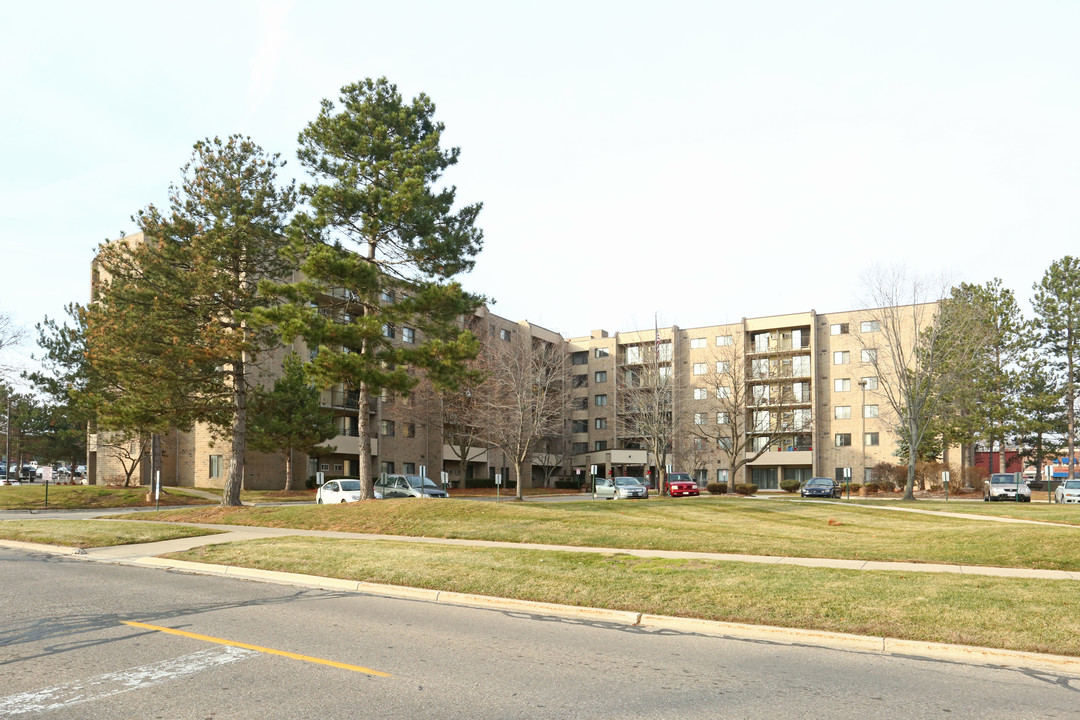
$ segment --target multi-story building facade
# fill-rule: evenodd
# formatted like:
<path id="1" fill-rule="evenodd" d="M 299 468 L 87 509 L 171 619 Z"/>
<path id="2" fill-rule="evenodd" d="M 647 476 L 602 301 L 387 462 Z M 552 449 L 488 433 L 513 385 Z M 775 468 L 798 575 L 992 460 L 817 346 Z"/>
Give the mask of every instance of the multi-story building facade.
<path id="1" fill-rule="evenodd" d="M 567 346 L 571 401 L 564 435 L 538 445 L 529 484 L 540 484 L 554 477 L 596 473 L 656 477 L 661 466 L 691 473 L 701 482 L 750 482 L 764 490 L 779 489 L 781 481 L 823 476 L 862 481 L 877 462 L 894 461 L 897 444 L 875 362 L 880 328 L 875 310 L 860 310 L 823 314 L 810 311 L 686 329 L 675 325 L 628 332 L 592 331 L 588 336 L 569 338 L 526 321 L 511 321 L 482 307 L 463 321 L 485 344 L 520 339 Z M 338 432 L 318 457 L 294 456 L 297 477 L 305 478 L 320 471 L 328 475 L 353 476 L 359 472 L 359 412 L 368 412 L 372 469 L 376 472 L 425 473 L 436 480 L 444 470 L 454 486 L 499 474 L 511 481 L 511 462 L 477 438 L 470 444 L 457 441 L 465 428 L 448 421 L 443 398 L 422 383 L 409 396 L 381 395 L 360 409 L 358 393 L 341 384 L 321 391 L 321 405 L 333 415 Z M 223 488 L 230 461 L 228 442 L 214 438 L 205 426 L 172 432 L 162 438 L 164 484 Z M 108 433 L 90 437 L 88 465 L 89 476 L 102 483 L 122 476 L 124 457 L 138 453 L 137 442 L 110 446 Z M 245 462 L 245 487 L 276 490 L 284 484 L 284 456 L 251 452 Z M 301 340 L 268 353 L 259 382 L 272 383 L 287 352 L 312 355 Z M 387 339 L 406 345 L 423 340 L 415 328 L 386 326 Z M 327 298 L 327 313 L 349 312 L 348 298 Z M 140 477 L 148 482 L 148 467 Z"/>

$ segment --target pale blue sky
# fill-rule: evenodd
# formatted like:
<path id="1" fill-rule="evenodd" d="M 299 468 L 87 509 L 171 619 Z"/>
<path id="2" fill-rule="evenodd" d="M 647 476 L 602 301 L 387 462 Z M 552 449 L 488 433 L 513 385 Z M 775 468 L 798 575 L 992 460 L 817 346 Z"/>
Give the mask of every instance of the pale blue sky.
<path id="1" fill-rule="evenodd" d="M 90 259 L 98 242 L 136 229 L 129 216 L 151 202 L 161 204 L 198 138 L 241 132 L 290 160 L 285 173 L 301 176 L 294 158 L 297 132 L 316 115 L 319 100 L 362 77 L 386 75 L 407 97 L 424 91 L 435 100 L 447 143 L 462 147 L 461 163 L 448 175 L 463 202 L 482 201 L 486 246 L 465 286 L 493 297 L 498 314 L 536 322 L 572 337 L 596 328 L 631 330 L 672 323 L 689 327 L 812 308 L 824 312 L 856 308 L 864 291 L 849 280 L 879 263 L 947 271 L 955 278 L 979 283 L 998 275 L 1024 300 L 1053 259 L 1080 252 L 1077 233 L 1080 183 L 1080 1 L 854 2 L 503 2 L 49 2 L 5 3 L 0 12 L 0 237 L 5 281 L 0 284 L 0 308 L 29 326 L 71 301 L 87 301 Z"/>

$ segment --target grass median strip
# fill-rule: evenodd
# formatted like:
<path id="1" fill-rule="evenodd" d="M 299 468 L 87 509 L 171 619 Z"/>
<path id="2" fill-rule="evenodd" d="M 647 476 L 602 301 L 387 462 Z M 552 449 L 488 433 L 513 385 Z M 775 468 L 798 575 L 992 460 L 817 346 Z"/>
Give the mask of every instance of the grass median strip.
<path id="1" fill-rule="evenodd" d="M 761 501 L 705 498 L 693 501 L 653 500 L 647 502 L 499 503 L 446 500 L 369 501 L 328 506 L 213 508 L 194 508 L 139 515 L 142 519 L 298 528 L 395 535 L 439 537 L 599 547 L 677 550 L 776 556 L 937 563 L 1080 571 L 1080 527 L 1007 524 L 981 520 L 884 511 L 852 504 Z"/>
<path id="2" fill-rule="evenodd" d="M 48 509 L 80 509 L 138 507 L 155 507 L 154 497 L 147 500 L 147 487 L 122 487 L 77 485 L 49 485 L 48 491 Z M 44 482 L 24 485 L 0 488 L 0 508 L 11 510 L 37 510 L 45 507 L 46 489 Z M 216 501 L 187 493 L 178 488 L 168 488 L 163 491 L 158 503 L 165 506 L 200 505 L 212 504 Z"/>
<path id="3" fill-rule="evenodd" d="M 43 519 L 39 520 L 13 520 L 0 522 L 0 538 L 24 542 L 86 548 L 145 543 L 181 538 L 221 534 L 217 531 L 189 526 L 125 521 L 99 521 Z"/>
<path id="4" fill-rule="evenodd" d="M 930 641 L 1080 656 L 1080 615 L 1067 609 L 1080 605 L 1080 582 L 962 576 L 912 572 L 875 572 L 692 560 L 645 559 L 627 555 L 418 545 L 391 541 L 363 541 L 294 537 L 205 546 L 169 556 L 184 560 L 589 607 Z"/>

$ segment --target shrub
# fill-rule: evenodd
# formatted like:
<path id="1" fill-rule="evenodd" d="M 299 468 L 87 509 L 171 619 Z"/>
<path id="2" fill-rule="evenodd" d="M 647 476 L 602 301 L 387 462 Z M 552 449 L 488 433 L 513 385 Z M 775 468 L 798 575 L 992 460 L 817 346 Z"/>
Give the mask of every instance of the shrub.
<path id="1" fill-rule="evenodd" d="M 579 489 L 580 487 L 578 480 L 571 478 L 556 478 L 554 481 L 554 488 L 559 489 Z"/>
<path id="2" fill-rule="evenodd" d="M 758 491 L 758 487 L 754 484 L 737 484 L 735 487 L 735 493 L 746 496 L 752 496 Z"/>
<path id="3" fill-rule="evenodd" d="M 786 492 L 791 493 L 797 492 L 800 488 L 801 484 L 798 480 L 790 479 L 786 479 L 780 482 L 780 488 Z"/>
<path id="4" fill-rule="evenodd" d="M 727 493 L 727 483 L 709 483 L 706 488 L 709 493 L 714 495 L 725 494 Z"/>
<path id="5" fill-rule="evenodd" d="M 867 493 L 877 493 L 879 490 L 879 484 L 872 482 L 866 484 L 866 489 Z"/>
<path id="6" fill-rule="evenodd" d="M 981 492 L 989 476 L 989 470 L 979 467 L 967 467 L 962 474 L 964 483 L 974 489 Z M 959 490 L 953 490 L 954 486 L 950 482 L 950 490 L 956 492 Z"/>
<path id="7" fill-rule="evenodd" d="M 863 484 L 855 482 L 856 483 L 850 483 L 850 493 L 857 493 L 861 490 Z M 848 486 L 842 486 L 842 492 L 848 492 Z"/>

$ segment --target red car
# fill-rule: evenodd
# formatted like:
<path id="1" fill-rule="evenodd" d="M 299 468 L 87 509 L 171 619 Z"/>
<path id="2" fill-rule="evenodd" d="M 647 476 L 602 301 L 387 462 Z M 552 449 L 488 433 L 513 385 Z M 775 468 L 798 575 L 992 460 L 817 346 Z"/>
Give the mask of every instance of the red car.
<path id="1" fill-rule="evenodd" d="M 700 493 L 697 483 L 686 473 L 669 473 L 665 482 L 665 489 L 670 496 L 698 496 Z"/>

